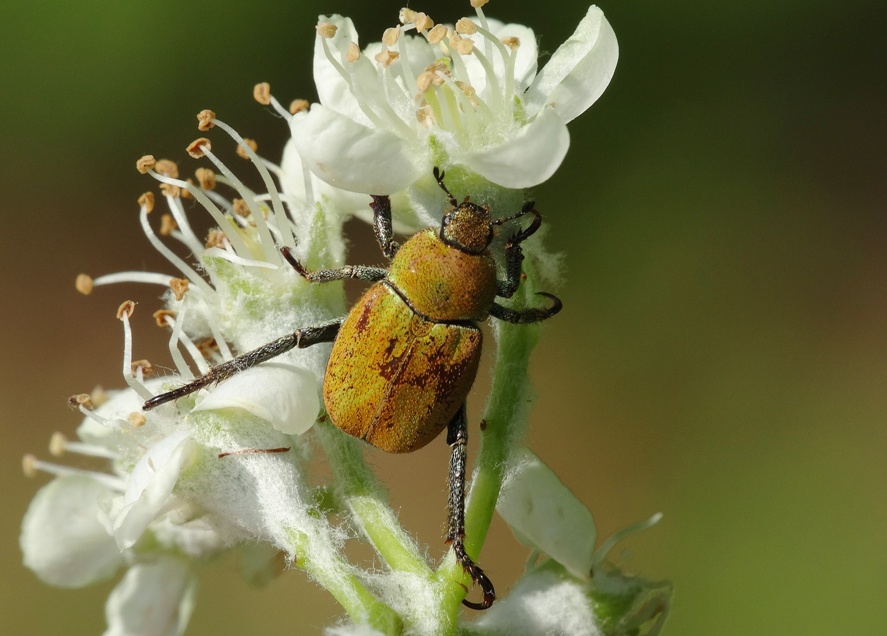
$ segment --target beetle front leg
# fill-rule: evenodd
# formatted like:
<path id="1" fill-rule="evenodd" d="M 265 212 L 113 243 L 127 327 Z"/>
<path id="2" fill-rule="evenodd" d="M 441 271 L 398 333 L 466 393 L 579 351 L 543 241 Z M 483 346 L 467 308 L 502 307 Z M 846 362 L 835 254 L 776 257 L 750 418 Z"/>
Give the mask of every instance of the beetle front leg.
<path id="1" fill-rule="evenodd" d="M 471 609 L 482 610 L 489 608 L 495 600 L 496 596 L 493 584 L 483 571 L 465 551 L 464 543 L 465 531 L 465 485 L 467 458 L 467 422 L 466 407 L 464 403 L 448 426 L 447 442 L 452 448 L 449 473 L 448 520 L 448 532 L 446 540 L 452 547 L 456 558 L 475 583 L 481 586 L 483 593 L 483 602 L 476 603 L 463 599 L 462 603 Z"/>
<path id="2" fill-rule="evenodd" d="M 324 324 L 295 331 L 253 350 L 240 355 L 228 361 L 213 367 L 202 376 L 180 387 L 153 397 L 144 403 L 143 410 L 150 410 L 162 404 L 170 402 L 195 392 L 213 383 L 222 381 L 238 373 L 296 348 L 306 348 L 313 345 L 334 340 L 344 319 L 338 319 Z"/>
<path id="3" fill-rule="evenodd" d="M 525 324 L 538 322 L 551 317 L 558 313 L 563 307 L 562 303 L 559 298 L 551 294 L 544 292 L 537 292 L 537 294 L 548 298 L 553 302 L 550 308 L 529 308 L 518 310 L 505 307 L 494 302 L 489 310 L 490 315 L 504 321 L 516 324 Z"/>
<path id="4" fill-rule="evenodd" d="M 384 255 L 389 259 L 393 258 L 399 249 L 401 245 L 393 240 L 393 233 L 391 203 L 388 195 L 370 195 L 373 200 L 370 206 L 374 213 L 373 227 L 375 235 Z"/>
<path id="5" fill-rule="evenodd" d="M 507 242 L 505 246 L 505 264 L 506 280 L 497 282 L 497 296 L 509 298 L 515 293 L 520 283 L 521 273 L 521 267 L 524 257 L 520 243 L 536 232 L 541 225 L 542 219 L 541 214 L 535 209 L 533 201 L 527 201 L 521 211 L 512 217 L 508 217 L 494 221 L 495 225 L 518 218 L 531 212 L 535 217 L 532 223 L 525 229 L 513 235 Z"/>
<path id="6" fill-rule="evenodd" d="M 281 253 L 287 262 L 304 278 L 310 282 L 321 283 L 349 279 L 357 279 L 375 282 L 384 279 L 388 271 L 382 268 L 367 266 L 345 266 L 340 268 L 311 271 L 307 270 L 292 254 L 289 248 L 285 246 L 281 248 Z"/>

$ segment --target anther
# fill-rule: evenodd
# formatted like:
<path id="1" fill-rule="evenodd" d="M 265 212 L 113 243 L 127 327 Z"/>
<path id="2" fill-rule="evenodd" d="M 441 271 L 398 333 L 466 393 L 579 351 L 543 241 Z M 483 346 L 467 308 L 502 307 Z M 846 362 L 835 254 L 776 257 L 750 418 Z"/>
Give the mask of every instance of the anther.
<path id="1" fill-rule="evenodd" d="M 474 46 L 474 41 L 469 38 L 463 38 L 457 34 L 453 34 L 449 41 L 450 46 L 461 55 L 468 55 L 472 53 Z"/>
<path id="2" fill-rule="evenodd" d="M 214 247 L 224 249 L 226 245 L 226 236 L 223 231 L 216 228 L 209 230 L 205 244 L 206 249 Z"/>
<path id="3" fill-rule="evenodd" d="M 181 189 L 179 186 L 165 183 L 161 183 L 159 187 L 165 196 L 176 198 L 181 195 Z"/>
<path id="4" fill-rule="evenodd" d="M 82 273 L 76 277 L 75 283 L 75 287 L 78 292 L 84 295 L 89 295 L 93 289 L 93 278 L 86 274 Z"/>
<path id="5" fill-rule="evenodd" d="M 200 187 L 205 190 L 214 190 L 216 186 L 216 174 L 211 169 L 205 168 L 198 168 L 195 172 L 195 176 Z"/>
<path id="6" fill-rule="evenodd" d="M 34 478 L 37 474 L 37 460 L 35 456 L 31 454 L 25 454 L 22 459 L 22 469 L 25 476 L 29 478 Z"/>
<path id="7" fill-rule="evenodd" d="M 334 37 L 337 31 L 337 27 L 333 24 L 328 22 L 321 22 L 316 26 L 316 30 L 319 36 L 326 39 L 330 39 Z"/>
<path id="8" fill-rule="evenodd" d="M 182 188 L 179 193 L 181 198 L 190 199 L 194 199 L 189 188 Z M 189 177 L 185 181 L 191 186 L 195 185 L 193 179 Z"/>
<path id="9" fill-rule="evenodd" d="M 232 211 L 239 216 L 244 218 L 249 217 L 251 213 L 248 205 L 244 199 L 239 198 L 235 198 L 232 202 Z"/>
<path id="10" fill-rule="evenodd" d="M 292 101 L 289 107 L 289 112 L 293 115 L 308 110 L 310 105 L 308 101 L 303 99 L 297 99 Z"/>
<path id="11" fill-rule="evenodd" d="M 243 142 L 255 153 L 258 149 L 258 145 L 256 141 L 252 139 L 248 138 L 243 138 Z M 241 158 L 249 160 L 250 156 L 249 155 L 242 145 L 238 144 L 236 150 L 237 153 Z"/>
<path id="12" fill-rule="evenodd" d="M 170 280 L 169 284 L 177 301 L 181 301 L 189 286 L 189 279 L 184 279 L 174 278 Z"/>
<path id="13" fill-rule="evenodd" d="M 135 376 L 141 373 L 142 377 L 148 377 L 154 374 L 154 368 L 152 363 L 146 359 L 140 359 L 142 360 L 132 361 L 131 366 L 132 374 Z"/>
<path id="14" fill-rule="evenodd" d="M 399 19 L 401 23 L 405 25 L 414 23 L 417 12 L 408 8 L 402 8 L 399 13 Z"/>
<path id="15" fill-rule="evenodd" d="M 345 58 L 347 62 L 351 63 L 355 63 L 360 57 L 360 50 L 358 46 L 355 42 L 350 42 Z"/>
<path id="16" fill-rule="evenodd" d="M 67 400 L 68 406 L 73 410 L 78 410 L 81 406 L 87 409 L 92 410 L 94 406 L 92 398 L 89 394 L 78 394 L 70 396 Z"/>
<path id="17" fill-rule="evenodd" d="M 138 160 L 136 164 L 137 170 L 142 174 L 146 174 L 148 170 L 153 169 L 156 164 L 156 160 L 153 155 L 145 155 Z"/>
<path id="18" fill-rule="evenodd" d="M 205 132 L 214 127 L 214 123 L 213 121 L 216 117 L 215 112 L 209 109 L 204 109 L 197 114 L 198 124 L 198 130 Z"/>
<path id="19" fill-rule="evenodd" d="M 159 174 L 166 176 L 176 180 L 179 176 L 178 168 L 176 163 L 170 160 L 164 159 L 155 162 L 154 170 Z"/>
<path id="20" fill-rule="evenodd" d="M 138 200 L 140 207 L 144 207 L 147 213 L 151 213 L 154 207 L 155 201 L 155 195 L 151 192 L 146 192 L 141 195 Z"/>
<path id="21" fill-rule="evenodd" d="M 433 127 L 435 123 L 435 119 L 432 107 L 426 104 L 416 111 L 416 115 L 419 122 L 423 127 L 429 128 Z"/>
<path id="22" fill-rule="evenodd" d="M 433 27 L 426 35 L 428 41 L 432 44 L 437 44 L 445 38 L 447 34 L 447 27 L 442 24 L 438 24 Z"/>
<path id="23" fill-rule="evenodd" d="M 384 68 L 388 67 L 395 61 L 399 58 L 399 52 L 386 49 L 375 55 L 375 59 L 378 64 Z"/>
<path id="24" fill-rule="evenodd" d="M 164 236 L 168 236 L 179 227 L 171 214 L 166 213 L 162 215 L 161 220 L 161 226 L 159 231 L 160 235 Z"/>
<path id="25" fill-rule="evenodd" d="M 65 454 L 67 442 L 65 435 L 60 432 L 54 432 L 50 439 L 49 450 L 53 456 L 60 457 Z"/>
<path id="26" fill-rule="evenodd" d="M 464 35 L 469 35 L 473 34 L 477 32 L 477 26 L 470 18 L 464 17 L 457 21 L 455 25 L 455 29 L 459 34 Z"/>
<path id="27" fill-rule="evenodd" d="M 490 0 L 469 0 L 472 7 L 473 8 L 478 9 L 482 7 L 487 4 Z"/>
<path id="28" fill-rule="evenodd" d="M 499 39 L 503 44 L 513 50 L 517 49 L 520 45 L 520 41 L 518 37 L 514 36 L 509 36 Z"/>
<path id="29" fill-rule="evenodd" d="M 155 319 L 157 326 L 163 328 L 168 327 L 167 317 L 174 318 L 176 314 L 172 311 L 164 309 L 155 311 L 154 314 L 152 314 Z"/>
<path id="30" fill-rule="evenodd" d="M 253 95 L 254 99 L 260 104 L 265 105 L 270 105 L 271 99 L 270 84 L 266 82 L 263 82 L 255 85 Z"/>
<path id="31" fill-rule="evenodd" d="M 128 415 L 127 420 L 128 423 L 135 428 L 143 426 L 147 422 L 146 417 L 142 414 L 137 412 L 133 412 Z"/>
<path id="32" fill-rule="evenodd" d="M 131 317 L 134 312 L 135 307 L 136 303 L 132 301 L 124 301 L 119 307 L 117 311 L 117 318 L 122 321 L 125 318 Z"/>
<path id="33" fill-rule="evenodd" d="M 394 46 L 398 40 L 400 35 L 400 27 L 390 27 L 385 30 L 382 37 L 382 43 L 389 47 Z"/>
<path id="34" fill-rule="evenodd" d="M 205 156 L 205 151 L 211 151 L 211 144 L 210 140 L 204 137 L 202 137 L 193 141 L 187 146 L 186 150 L 191 157 L 197 159 L 201 158 Z"/>
<path id="35" fill-rule="evenodd" d="M 430 29 L 434 26 L 434 22 L 428 15 L 423 12 L 419 12 L 414 15 L 412 22 L 415 26 L 418 31 L 422 31 Z"/>

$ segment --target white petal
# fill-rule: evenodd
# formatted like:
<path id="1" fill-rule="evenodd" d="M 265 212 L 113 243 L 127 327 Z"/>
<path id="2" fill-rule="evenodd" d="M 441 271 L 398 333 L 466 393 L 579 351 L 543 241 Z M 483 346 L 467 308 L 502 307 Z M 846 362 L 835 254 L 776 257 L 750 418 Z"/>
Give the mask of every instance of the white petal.
<path id="1" fill-rule="evenodd" d="M 490 181 L 503 187 L 517 189 L 532 187 L 546 181 L 559 167 L 569 147 L 569 133 L 563 120 L 550 108 L 545 108 L 536 119 L 519 129 L 516 134 L 506 141 L 479 151 L 466 153 L 461 159 L 467 166 Z"/>
<path id="2" fill-rule="evenodd" d="M 563 484 L 557 477 L 540 459 L 527 449 L 521 449 L 516 453 L 514 464 L 510 466 L 497 505 L 497 510 L 509 525 L 520 541 L 545 553 L 561 564 L 572 574 L 581 579 L 588 579 L 592 567 L 596 535 L 594 523 L 590 512 Z"/>
<path id="3" fill-rule="evenodd" d="M 130 476 L 125 495 L 122 509 L 114 520 L 114 532 L 119 548 L 123 550 L 130 548 L 137 542 L 149 524 L 168 508 L 171 494 L 181 472 L 197 455 L 199 448 L 196 442 L 189 437 L 186 431 L 180 429 L 149 448 L 135 466 Z"/>
<path id="4" fill-rule="evenodd" d="M 153 563 L 137 564 L 130 569 L 108 598 L 105 610 L 108 627 L 103 636 L 178 636 L 184 633 L 194 605 L 196 581 L 187 564 L 183 560 L 167 557 Z"/>
<path id="5" fill-rule="evenodd" d="M 24 557 L 24 564 L 49 584 L 66 587 L 79 587 L 108 578 L 122 565 L 123 559 L 112 536 L 106 531 L 100 520 L 101 504 L 113 495 L 109 488 L 83 474 L 56 478 L 38 491 L 31 503 L 23 520 L 20 544 Z"/>
<path id="6" fill-rule="evenodd" d="M 286 434 L 301 434 L 308 430 L 316 420 L 320 407 L 317 379 L 313 371 L 293 365 L 282 363 L 265 363 L 232 377 L 212 391 L 192 412 L 232 408 L 244 410 L 270 423 L 275 429 Z"/>
<path id="7" fill-rule="evenodd" d="M 526 107 L 528 114 L 532 115 L 547 104 L 552 106 L 565 122 L 569 122 L 587 109 L 603 92 L 612 78 L 618 58 L 618 45 L 614 31 L 598 7 L 592 6 L 571 37 L 558 48 L 538 75 L 526 94 Z"/>
<path id="8" fill-rule="evenodd" d="M 312 172 L 330 185 L 346 190 L 371 194 L 390 194 L 406 187 L 427 169 L 421 156 L 407 141 L 386 130 L 367 127 L 321 105 L 315 104 L 306 116 L 291 119 L 291 131 L 296 147 L 303 160 Z"/>
<path id="9" fill-rule="evenodd" d="M 506 24 L 494 19 L 488 19 L 488 25 L 492 34 L 498 38 L 509 37 L 516 37 L 521 42 L 517 50 L 514 67 L 515 90 L 519 96 L 535 77 L 538 61 L 538 51 L 535 35 L 532 29 L 523 25 L 512 23 Z M 487 74 L 475 55 L 468 55 L 462 57 L 469 75 L 469 82 L 482 98 L 486 98 Z M 497 76 L 501 81 L 505 74 L 505 64 L 497 48 L 493 47 L 491 54 L 491 59 Z M 467 37 L 473 40 L 477 50 L 486 55 L 489 42 L 478 32 Z"/>
<path id="10" fill-rule="evenodd" d="M 328 58 L 324 50 L 324 39 L 316 35 L 313 65 L 314 78 L 320 102 L 327 107 L 348 117 L 364 123 L 368 123 L 348 85 L 347 81 Z M 350 42 L 358 43 L 358 35 L 350 18 L 337 15 L 319 17 L 319 22 L 332 22 L 337 28 L 335 36 L 325 41 L 335 61 L 342 66 Z"/>

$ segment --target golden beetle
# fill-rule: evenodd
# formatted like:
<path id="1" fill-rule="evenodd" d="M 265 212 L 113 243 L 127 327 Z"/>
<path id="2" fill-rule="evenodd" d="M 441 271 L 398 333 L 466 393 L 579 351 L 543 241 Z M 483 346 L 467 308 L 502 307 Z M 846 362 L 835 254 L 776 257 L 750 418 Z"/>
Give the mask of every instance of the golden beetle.
<path id="1" fill-rule="evenodd" d="M 466 399 L 479 365 L 482 338 L 477 323 L 491 316 L 513 323 L 534 323 L 556 315 L 563 305 L 554 295 L 539 292 L 553 301 L 549 308 L 509 309 L 495 302 L 495 297 L 511 297 L 519 286 L 523 256 L 520 244 L 541 226 L 541 215 L 530 201 L 514 216 L 492 219 L 489 208 L 464 199 L 460 204 L 444 185 L 444 173 L 435 168 L 434 175 L 452 207 L 444 216 L 440 228 L 430 228 L 415 235 L 401 246 L 393 240 L 390 198 L 373 195 L 374 230 L 383 253 L 391 262 L 388 269 L 358 265 L 309 272 L 284 247 L 283 256 L 306 280 L 318 283 L 354 278 L 374 282 L 345 318 L 298 330 L 210 369 L 205 375 L 181 387 L 154 397 L 143 404 L 146 410 L 179 398 L 295 348 L 304 348 L 322 342 L 334 342 L 323 383 L 324 405 L 333 423 L 343 431 L 388 452 L 401 453 L 419 450 L 447 428 L 447 442 L 452 448 L 449 476 L 447 540 L 461 565 L 483 592 L 482 603 L 463 601 L 469 608 L 486 609 L 496 600 L 492 582 L 464 550 L 464 512 L 467 430 Z M 528 214 L 535 216 L 531 225 L 513 235 L 505 244 L 505 280 L 497 280 L 495 261 L 489 250 L 495 227 Z"/>

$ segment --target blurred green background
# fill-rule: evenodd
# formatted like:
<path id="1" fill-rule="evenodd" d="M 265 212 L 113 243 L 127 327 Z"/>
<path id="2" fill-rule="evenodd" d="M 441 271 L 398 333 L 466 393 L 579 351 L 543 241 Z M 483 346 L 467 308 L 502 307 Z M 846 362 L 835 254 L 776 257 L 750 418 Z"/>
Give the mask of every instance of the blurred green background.
<path id="1" fill-rule="evenodd" d="M 620 40 L 621 56 L 614 81 L 597 105 L 571 125 L 572 147 L 561 170 L 535 193 L 550 229 L 548 244 L 566 254 L 565 311 L 550 323 L 532 364 L 538 393 L 530 444 L 592 510 L 603 536 L 661 510 L 666 518 L 657 528 L 626 541 L 619 562 L 646 577 L 673 580 L 677 591 L 666 635 L 883 634 L 887 620 L 887 460 L 887 161 L 887 10 L 880 1 L 610 1 L 602 5 Z M 316 14 L 337 12 L 353 16 L 365 44 L 395 22 L 399 4 L 356 0 L 285 2 L 6 2 L 0 3 L 0 81 L 2 268 L 8 275 L 1 329 L 3 358 L 0 415 L 4 515 L 0 521 L 0 632 L 7 634 L 101 634 L 104 602 L 113 582 L 82 590 L 49 589 L 22 567 L 17 542 L 20 519 L 40 483 L 21 477 L 19 458 L 26 451 L 44 456 L 52 431 L 72 432 L 80 419 L 65 408 L 65 396 L 100 385 L 118 387 L 122 336 L 113 312 L 128 297 L 154 307 L 153 289 L 110 287 L 83 298 L 72 286 L 75 274 L 162 267 L 138 229 L 136 197 L 150 185 L 134 168 L 135 159 L 148 152 L 187 162 L 183 147 L 196 136 L 194 114 L 207 106 L 259 144 L 265 157 L 278 158 L 287 134 L 285 126 L 251 100 L 252 85 L 268 80 L 280 101 L 315 96 L 309 65 Z M 231 560 L 208 566 L 189 634 L 315 634 L 337 617 L 337 606 L 298 571 L 290 571 L 259 592 L 242 583 Z M 402 515 L 436 557 L 441 554 L 446 453 L 443 442 L 407 458 L 373 454 Z M 571 33 L 587 4 L 492 0 L 487 14 L 532 26 L 549 53 Z M 526 554 L 498 521 L 480 560 L 503 591 L 519 574 Z M 143 310 L 135 323 L 137 356 L 167 361 L 163 336 Z M 431 0 L 415 6 L 441 22 L 470 12 L 467 2 Z M 352 227 L 358 255 L 375 253 L 365 228 Z M 480 382 L 470 409 L 478 414 L 486 386 Z"/>

